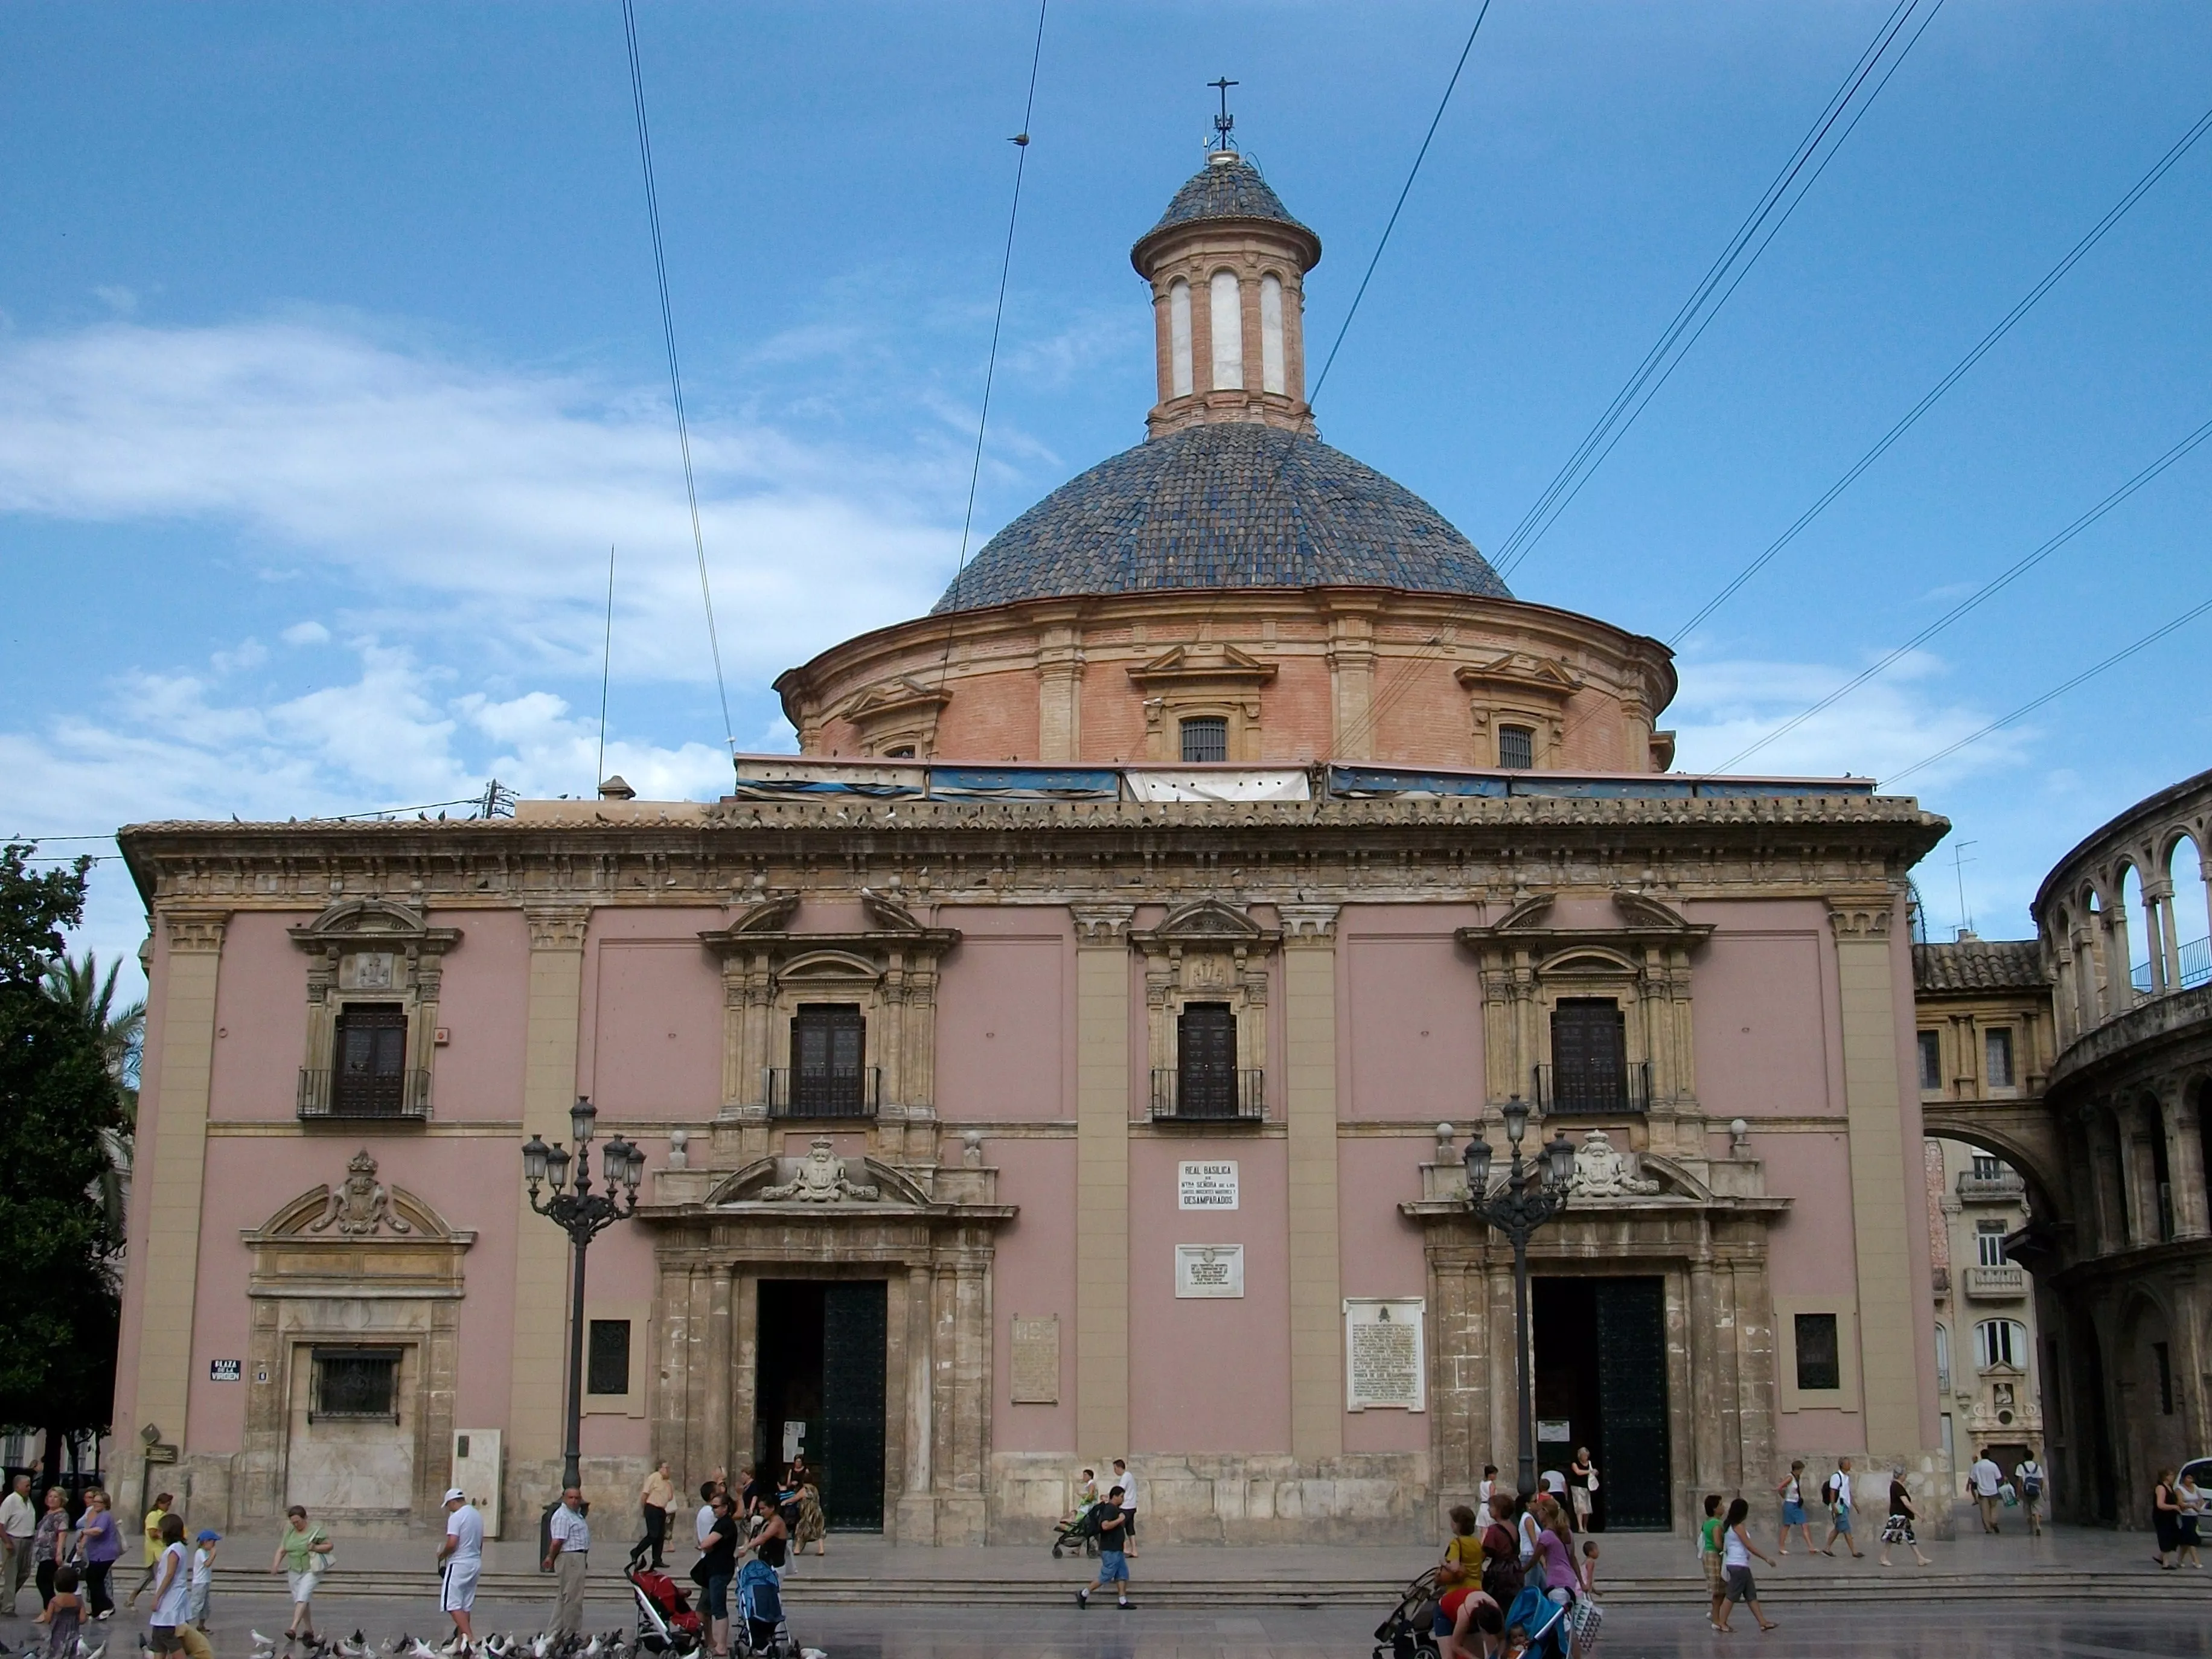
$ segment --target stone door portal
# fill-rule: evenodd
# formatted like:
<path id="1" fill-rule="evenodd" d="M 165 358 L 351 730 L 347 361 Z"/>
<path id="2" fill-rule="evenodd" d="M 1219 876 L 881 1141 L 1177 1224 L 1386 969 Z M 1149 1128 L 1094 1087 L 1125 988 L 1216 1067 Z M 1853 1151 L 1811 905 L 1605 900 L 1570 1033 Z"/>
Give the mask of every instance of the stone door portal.
<path id="1" fill-rule="evenodd" d="M 756 1461 L 765 1469 L 779 1468 L 802 1449 L 819 1483 L 827 1523 L 835 1530 L 880 1531 L 884 1525 L 886 1431 L 887 1286 L 884 1281 L 763 1279 L 758 1282 L 758 1367 L 753 1440 Z"/>
<path id="2" fill-rule="evenodd" d="M 1672 1522 L 1663 1280 L 1658 1277 L 1608 1278 L 1574 1276 L 1538 1278 L 1533 1285 L 1537 1419 L 1556 1437 L 1539 1443 L 1539 1469 L 1565 1471 L 1579 1447 L 1588 1446 L 1601 1474 L 1595 1515 L 1600 1525 L 1614 1530 L 1668 1529 Z"/>

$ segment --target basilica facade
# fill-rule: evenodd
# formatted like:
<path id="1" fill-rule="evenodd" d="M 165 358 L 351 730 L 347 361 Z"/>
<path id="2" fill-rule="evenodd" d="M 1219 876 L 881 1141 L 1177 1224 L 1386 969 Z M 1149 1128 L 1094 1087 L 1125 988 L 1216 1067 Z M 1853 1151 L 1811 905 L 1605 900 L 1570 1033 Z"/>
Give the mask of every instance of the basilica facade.
<path id="1" fill-rule="evenodd" d="M 1142 442 L 1060 488 L 990 541 L 929 614 L 836 646 L 777 681 L 800 753 L 744 760 L 717 801 L 524 801 L 512 818 L 443 823 L 146 823 L 121 838 L 151 913 L 149 1021 L 116 1418 L 126 1504 L 153 1479 L 251 1527 L 299 1500 L 357 1527 L 426 1525 L 457 1483 L 519 1536 L 558 1479 L 571 1286 L 567 1238 L 532 1209 L 522 1142 L 569 1143 L 578 1097 L 645 1156 L 636 1212 L 592 1245 L 583 1300 L 585 1484 L 618 1514 L 659 1459 L 684 1479 L 805 1450 L 833 1524 L 939 1544 L 1043 1538 L 1083 1467 L 1129 1459 L 1150 1536 L 1217 1541 L 1421 1539 L 1516 1446 L 1511 1253 L 1468 1217 L 1462 1150 L 1517 1105 L 1577 1151 L 1569 1207 L 1534 1242 L 1532 1324 L 1541 1462 L 1594 1449 L 1607 1526 L 1687 1529 L 1705 1491 L 1765 1491 L 1791 1455 L 1903 1468 L 1936 1516 L 1954 1484 L 1940 1438 L 1905 878 L 1944 824 L 1861 781 L 1693 777 L 1669 771 L 1674 668 L 1662 644 L 1613 623 L 1515 599 L 1472 544 L 1413 494 L 1320 441 L 1304 396 L 1303 293 L 1322 250 L 1246 159 L 1220 149 L 1133 249 L 1156 319 L 1158 394 Z"/>

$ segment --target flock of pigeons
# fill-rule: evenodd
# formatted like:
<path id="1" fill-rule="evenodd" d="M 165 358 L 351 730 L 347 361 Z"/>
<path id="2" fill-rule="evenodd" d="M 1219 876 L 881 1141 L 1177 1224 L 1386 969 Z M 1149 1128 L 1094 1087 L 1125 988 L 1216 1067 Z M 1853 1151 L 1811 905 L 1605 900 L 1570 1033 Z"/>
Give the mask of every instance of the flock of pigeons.
<path id="1" fill-rule="evenodd" d="M 488 1659 L 633 1659 L 638 1649 L 619 1632 L 589 1637 L 544 1633 L 528 1637 L 488 1635 L 470 1644 L 457 1634 L 439 1646 L 405 1633 L 380 1644 L 372 1644 L 358 1628 L 350 1638 L 287 1638 L 283 1643 L 252 1630 L 252 1659 L 273 1659 L 281 1644 L 290 1659 L 471 1659 L 479 1654 Z"/>

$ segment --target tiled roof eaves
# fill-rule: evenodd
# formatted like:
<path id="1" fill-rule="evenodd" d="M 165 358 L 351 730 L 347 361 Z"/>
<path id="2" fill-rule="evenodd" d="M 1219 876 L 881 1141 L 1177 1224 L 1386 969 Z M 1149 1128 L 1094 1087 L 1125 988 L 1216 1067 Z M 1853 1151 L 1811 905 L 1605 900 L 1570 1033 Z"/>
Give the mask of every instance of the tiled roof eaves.
<path id="1" fill-rule="evenodd" d="M 1957 991 L 2040 990 L 2048 987 L 2038 940 L 1966 941 L 1918 944 L 1912 946 L 1916 988 L 1923 991 Z"/>

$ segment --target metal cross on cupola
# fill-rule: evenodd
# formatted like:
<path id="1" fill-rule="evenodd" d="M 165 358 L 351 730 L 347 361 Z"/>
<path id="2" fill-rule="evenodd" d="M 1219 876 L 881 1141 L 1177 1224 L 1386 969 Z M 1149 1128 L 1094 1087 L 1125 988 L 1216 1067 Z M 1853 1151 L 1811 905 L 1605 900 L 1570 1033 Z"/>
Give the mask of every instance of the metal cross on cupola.
<path id="1" fill-rule="evenodd" d="M 1220 97 L 1221 109 L 1214 122 L 1216 138 L 1213 147 L 1224 153 L 1232 149 L 1231 137 L 1235 120 L 1227 107 L 1227 90 L 1241 82 L 1224 77 L 1206 84 L 1218 90 Z"/>

